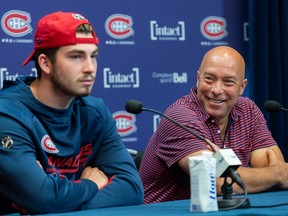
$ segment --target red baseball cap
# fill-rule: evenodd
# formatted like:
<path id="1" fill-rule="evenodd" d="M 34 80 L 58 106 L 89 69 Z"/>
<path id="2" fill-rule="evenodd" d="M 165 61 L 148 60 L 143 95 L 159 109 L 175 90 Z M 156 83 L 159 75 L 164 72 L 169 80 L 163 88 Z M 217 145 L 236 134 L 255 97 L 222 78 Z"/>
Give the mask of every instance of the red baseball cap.
<path id="1" fill-rule="evenodd" d="M 99 44 L 99 40 L 96 35 L 95 31 L 93 29 L 93 38 L 76 38 L 76 31 L 79 25 L 84 24 L 89 24 L 92 26 L 90 22 L 84 17 L 78 13 L 72 12 L 65 12 L 59 11 L 45 16 L 39 20 L 36 31 L 34 37 L 34 49 L 27 59 L 23 62 L 22 66 L 24 66 L 31 60 L 32 60 L 37 50 L 41 49 L 61 47 L 61 46 L 74 45 L 80 43 Z"/>

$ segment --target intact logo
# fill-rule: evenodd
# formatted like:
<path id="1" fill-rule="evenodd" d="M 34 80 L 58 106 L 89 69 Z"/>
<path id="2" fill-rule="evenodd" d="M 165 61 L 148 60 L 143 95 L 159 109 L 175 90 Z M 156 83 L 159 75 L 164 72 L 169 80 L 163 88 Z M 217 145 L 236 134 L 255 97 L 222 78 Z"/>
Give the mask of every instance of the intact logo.
<path id="1" fill-rule="evenodd" d="M 185 41 L 185 22 L 183 21 L 178 21 L 177 25 L 175 26 L 170 26 L 170 27 L 166 25 L 162 26 L 160 26 L 156 20 L 151 20 L 150 23 L 150 36 L 151 40 L 158 40 L 181 41 Z"/>
<path id="2" fill-rule="evenodd" d="M 47 135 L 45 135 L 41 140 L 41 146 L 45 152 L 46 151 L 48 153 L 50 153 L 55 154 L 59 152 L 59 151 L 56 147 L 54 143 L 52 142 L 51 138 Z"/>
<path id="3" fill-rule="evenodd" d="M 15 81 L 17 78 L 17 77 L 21 76 L 26 75 L 26 76 L 37 77 L 37 72 L 36 68 L 31 68 L 31 72 L 29 74 L 25 74 L 13 73 L 8 70 L 8 68 L 1 68 L 0 66 L 0 89 L 2 89 L 4 81 L 7 80 Z"/>
<path id="4" fill-rule="evenodd" d="M 2 16 L 1 21 L 1 26 L 3 30 L 6 34 L 11 36 L 14 37 L 20 37 L 24 36 L 28 34 L 33 30 L 30 24 L 31 22 L 31 18 L 29 13 L 22 11 L 14 10 L 12 10 L 7 12 Z"/>
<path id="5" fill-rule="evenodd" d="M 132 72 L 123 74 L 125 73 L 116 72 L 113 73 L 110 68 L 104 68 L 103 70 L 103 74 L 104 88 L 139 88 L 140 84 L 139 73 L 139 68 L 135 68 L 137 67 L 133 68 L 132 67 Z"/>
<path id="6" fill-rule="evenodd" d="M 133 22 L 132 17 L 128 16 L 129 15 L 117 14 L 113 14 L 106 19 L 105 24 L 105 29 L 108 35 L 113 38 L 116 39 L 124 39 L 129 37 L 134 34 L 134 31 L 132 27 L 133 26 Z"/>
<path id="7" fill-rule="evenodd" d="M 135 122 L 136 122 L 136 118 L 134 114 L 131 114 L 124 111 L 118 111 L 114 113 L 112 115 L 116 122 L 116 124 L 117 130 L 120 136 L 123 137 L 127 136 L 135 132 L 137 129 Z"/>
<path id="8" fill-rule="evenodd" d="M 226 28 L 226 19 L 222 18 L 223 17 L 209 16 L 202 20 L 200 27 L 200 30 L 203 36 L 208 39 L 211 40 L 218 40 L 222 39 L 228 35 Z"/>

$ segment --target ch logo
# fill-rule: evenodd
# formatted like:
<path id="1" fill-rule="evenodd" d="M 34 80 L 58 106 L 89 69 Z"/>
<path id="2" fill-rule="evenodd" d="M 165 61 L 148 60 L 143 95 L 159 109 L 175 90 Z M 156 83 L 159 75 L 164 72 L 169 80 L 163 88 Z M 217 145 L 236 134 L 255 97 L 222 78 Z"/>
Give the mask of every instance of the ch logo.
<path id="1" fill-rule="evenodd" d="M 33 30 L 30 24 L 31 20 L 30 14 L 26 12 L 22 11 L 14 10 L 12 10 L 7 12 L 2 16 L 1 21 L 1 26 L 3 30 L 6 34 L 11 36 L 14 37 L 20 37 L 24 36 L 28 34 Z"/>

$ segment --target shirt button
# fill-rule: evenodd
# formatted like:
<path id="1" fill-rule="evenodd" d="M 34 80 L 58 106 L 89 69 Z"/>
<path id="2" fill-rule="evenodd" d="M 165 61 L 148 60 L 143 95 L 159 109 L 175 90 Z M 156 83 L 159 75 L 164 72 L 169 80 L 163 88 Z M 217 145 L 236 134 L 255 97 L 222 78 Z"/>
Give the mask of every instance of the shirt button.
<path id="1" fill-rule="evenodd" d="M 210 121 L 213 123 L 216 121 L 213 119 Z"/>
<path id="2" fill-rule="evenodd" d="M 221 132 L 220 128 L 217 132 L 218 132 L 219 135 Z"/>

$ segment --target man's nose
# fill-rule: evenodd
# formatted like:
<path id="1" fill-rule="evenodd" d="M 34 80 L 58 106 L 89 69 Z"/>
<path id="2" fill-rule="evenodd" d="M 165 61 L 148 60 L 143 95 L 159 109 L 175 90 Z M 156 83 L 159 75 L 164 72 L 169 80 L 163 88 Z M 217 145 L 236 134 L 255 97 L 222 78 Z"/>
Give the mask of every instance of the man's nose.
<path id="1" fill-rule="evenodd" d="M 84 61 L 83 66 L 83 71 L 86 72 L 93 72 L 95 71 L 97 67 L 97 63 L 95 59 L 88 58 Z"/>
<path id="2" fill-rule="evenodd" d="M 211 91 L 215 94 L 218 95 L 223 93 L 223 83 L 221 82 L 217 82 L 211 87 Z"/>

